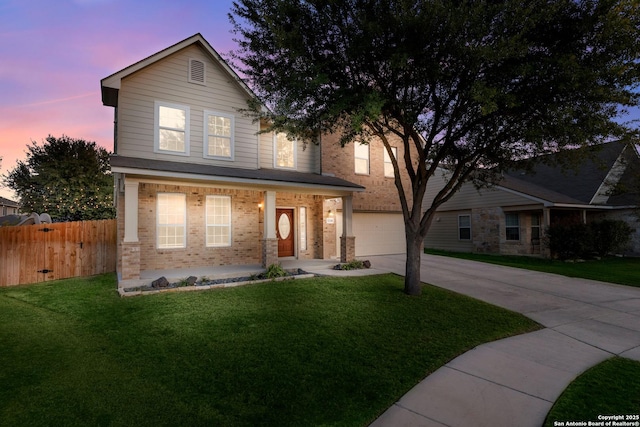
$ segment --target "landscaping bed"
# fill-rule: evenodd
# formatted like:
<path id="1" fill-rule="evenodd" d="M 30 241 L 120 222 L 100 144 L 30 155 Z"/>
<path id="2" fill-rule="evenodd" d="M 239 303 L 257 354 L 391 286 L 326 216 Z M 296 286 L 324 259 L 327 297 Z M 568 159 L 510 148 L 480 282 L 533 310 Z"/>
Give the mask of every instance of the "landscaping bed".
<path id="1" fill-rule="evenodd" d="M 279 269 L 275 274 L 273 269 L 255 275 L 226 278 L 213 279 L 206 277 L 197 278 L 193 276 L 174 282 L 170 282 L 164 277 L 159 278 L 148 285 L 126 288 L 120 288 L 119 292 L 121 296 L 133 296 L 145 294 L 155 294 L 165 292 L 188 291 L 204 290 L 220 288 L 241 286 L 249 284 L 261 283 L 273 281 L 279 281 L 314 277 L 314 274 L 305 271 L 301 269 L 288 269 L 290 270 Z"/>

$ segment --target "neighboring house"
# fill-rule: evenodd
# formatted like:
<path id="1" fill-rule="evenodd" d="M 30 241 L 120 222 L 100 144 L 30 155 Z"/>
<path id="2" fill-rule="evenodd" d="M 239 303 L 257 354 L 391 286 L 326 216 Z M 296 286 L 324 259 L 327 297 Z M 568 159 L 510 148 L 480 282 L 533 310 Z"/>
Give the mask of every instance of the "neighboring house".
<path id="1" fill-rule="evenodd" d="M 640 253 L 640 225 L 637 208 L 639 204 L 638 181 L 640 162 L 637 146 L 617 141 L 605 144 L 594 152 L 596 156 L 584 157 L 576 166 L 564 169 L 544 163 L 535 164 L 532 174 L 519 171 L 506 173 L 498 184 L 490 188 L 477 190 L 471 183 L 464 184 L 460 191 L 438 209 L 425 241 L 426 248 L 466 252 L 549 256 L 542 240 L 547 226 L 554 224 L 580 221 L 584 223 L 604 219 L 618 219 L 626 221 L 633 230 L 630 252 Z M 425 198 L 425 207 L 430 203 L 443 178 L 441 174 L 433 177 Z"/>
<path id="2" fill-rule="evenodd" d="M 352 260 L 355 256 L 374 253 L 404 252 L 404 237 L 393 179 L 388 177 L 388 165 L 381 150 L 337 146 L 330 135 L 317 144 L 304 145 L 281 134 L 258 133 L 265 126 L 238 112 L 254 94 L 199 33 L 101 80 L 103 105 L 114 107 L 114 154 L 110 160 L 114 176 L 118 229 L 118 273 L 120 281 L 140 279 L 140 271 L 238 264 L 261 264 L 267 266 L 283 258 Z"/>
<path id="3" fill-rule="evenodd" d="M 14 215 L 18 214 L 19 207 L 18 203 L 0 196 L 0 216 Z"/>

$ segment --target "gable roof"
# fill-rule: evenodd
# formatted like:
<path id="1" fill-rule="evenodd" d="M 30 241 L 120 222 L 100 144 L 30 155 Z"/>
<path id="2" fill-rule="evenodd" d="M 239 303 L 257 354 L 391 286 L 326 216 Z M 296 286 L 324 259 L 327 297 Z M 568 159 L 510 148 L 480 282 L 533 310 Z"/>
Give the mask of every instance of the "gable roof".
<path id="1" fill-rule="evenodd" d="M 19 207 L 19 203 L 3 197 L 0 197 L 0 206 L 14 207 L 17 208 Z"/>
<path id="2" fill-rule="evenodd" d="M 633 178 L 629 164 L 640 164 L 640 158 L 636 150 L 629 143 L 622 141 L 615 141 L 598 146 L 585 148 L 580 150 L 587 150 L 580 153 L 568 153 L 582 155 L 577 164 L 569 168 L 563 168 L 560 163 L 567 154 L 558 154 L 537 163 L 533 166 L 531 171 L 517 170 L 506 172 L 498 186 L 554 203 L 590 205 L 604 205 L 617 206 L 637 204 L 637 201 L 629 191 L 617 194 L 614 190 L 623 182 L 630 182 Z"/>
<path id="3" fill-rule="evenodd" d="M 120 88 L 122 79 L 179 51 L 191 45 L 195 44 L 199 46 L 210 56 L 213 61 L 217 62 L 240 87 L 246 93 L 249 98 L 256 98 L 255 94 L 220 55 L 204 38 L 200 33 L 196 34 L 135 63 L 101 80 L 101 89 L 103 105 L 117 107 L 118 92 Z"/>

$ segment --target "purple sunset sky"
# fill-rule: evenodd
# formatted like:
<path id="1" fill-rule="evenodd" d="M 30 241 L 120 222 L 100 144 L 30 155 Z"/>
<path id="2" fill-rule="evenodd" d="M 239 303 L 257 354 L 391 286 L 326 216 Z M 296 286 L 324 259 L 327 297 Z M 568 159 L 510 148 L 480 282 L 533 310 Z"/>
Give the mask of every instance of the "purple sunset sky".
<path id="1" fill-rule="evenodd" d="M 194 34 L 201 33 L 222 56 L 235 47 L 228 16 L 233 0 L 197 0 L 186 2 L 151 0 L 0 0 L 0 158 L 0 175 L 4 175 L 16 166 L 16 161 L 25 159 L 26 146 L 33 141 L 40 143 L 50 134 L 56 137 L 63 135 L 93 141 L 109 150 L 113 150 L 113 108 L 101 105 L 100 80 L 138 61 Z M 14 198 L 13 192 L 0 185 L 0 196 Z"/>
<path id="2" fill-rule="evenodd" d="M 0 0 L 0 158 L 0 176 L 15 168 L 16 161 L 25 159 L 26 146 L 33 141 L 40 143 L 50 134 L 56 137 L 63 135 L 93 141 L 111 151 L 113 147 L 113 108 L 101 105 L 100 80 L 138 61 L 196 33 L 201 33 L 222 56 L 235 47 L 228 16 L 233 0 L 194 0 L 188 3 L 162 0 Z M 14 198 L 14 194 L 0 183 L 0 196 Z"/>

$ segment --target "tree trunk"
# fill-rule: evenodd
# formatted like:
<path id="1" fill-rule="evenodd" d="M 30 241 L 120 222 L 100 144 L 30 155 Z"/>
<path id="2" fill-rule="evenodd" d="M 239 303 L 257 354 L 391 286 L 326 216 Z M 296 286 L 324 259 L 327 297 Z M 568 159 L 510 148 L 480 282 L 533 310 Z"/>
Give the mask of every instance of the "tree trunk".
<path id="1" fill-rule="evenodd" d="M 406 247 L 407 251 L 405 271 L 405 283 L 404 292 L 409 295 L 416 296 L 421 295 L 421 282 L 420 278 L 421 256 L 423 249 L 423 240 L 419 233 L 413 233 L 409 232 L 406 236 Z"/>

